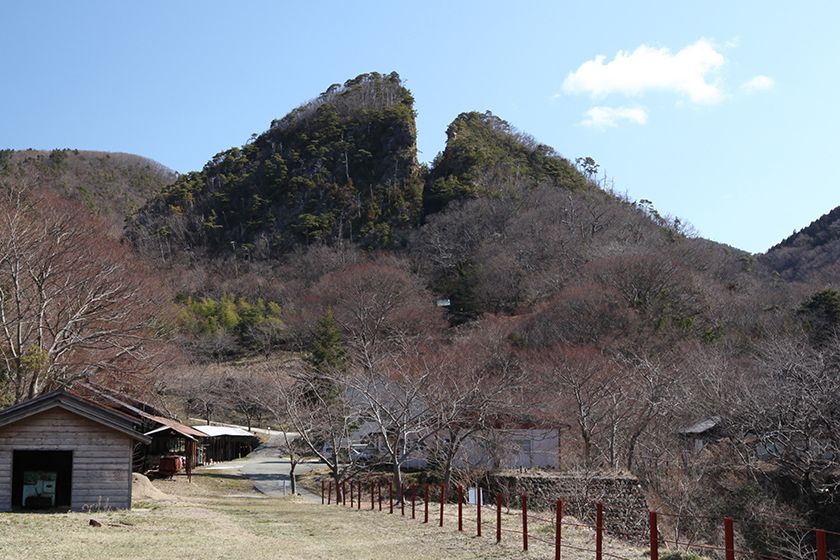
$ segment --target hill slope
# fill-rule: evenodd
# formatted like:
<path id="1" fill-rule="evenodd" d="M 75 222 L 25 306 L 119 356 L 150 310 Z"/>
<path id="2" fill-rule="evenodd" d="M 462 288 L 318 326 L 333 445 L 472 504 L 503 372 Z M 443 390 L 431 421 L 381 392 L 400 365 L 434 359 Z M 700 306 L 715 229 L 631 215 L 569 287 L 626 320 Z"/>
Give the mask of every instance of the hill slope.
<path id="1" fill-rule="evenodd" d="M 799 281 L 813 281 L 820 282 L 836 276 L 840 259 L 840 207 L 837 207 L 768 250 L 766 254 L 760 257 L 762 262 L 788 280 Z"/>
<path id="2" fill-rule="evenodd" d="M 172 249 L 202 252 L 237 251 L 256 258 L 274 257 L 299 244 L 348 240 L 374 247 L 393 246 L 402 231 L 416 224 L 420 216 L 422 180 L 416 156 L 416 137 L 413 98 L 396 73 L 385 75 L 370 73 L 331 87 L 314 100 L 297 108 L 243 146 L 217 154 L 201 171 L 186 174 L 143 208 L 131 230 L 131 237 L 140 244 L 166 239 Z"/>
<path id="3" fill-rule="evenodd" d="M 65 197 L 80 203 L 110 221 L 117 229 L 122 230 L 126 218 L 138 210 L 150 197 L 175 180 L 176 173 L 155 161 L 131 154 L 63 149 L 50 151 L 24 150 L 20 151 L 0 150 L 0 183 L 16 188 L 40 188 L 55 191 Z"/>
<path id="4" fill-rule="evenodd" d="M 508 189 L 536 188 L 544 186 L 560 187 L 572 190 L 584 190 L 589 186 L 583 176 L 565 159 L 561 157 L 550 147 L 536 142 L 532 137 L 515 131 L 508 123 L 488 111 L 484 113 L 472 112 L 462 113 L 447 127 L 447 147 L 435 159 L 424 190 L 424 210 L 428 213 L 438 212 L 453 200 L 497 195 Z"/>

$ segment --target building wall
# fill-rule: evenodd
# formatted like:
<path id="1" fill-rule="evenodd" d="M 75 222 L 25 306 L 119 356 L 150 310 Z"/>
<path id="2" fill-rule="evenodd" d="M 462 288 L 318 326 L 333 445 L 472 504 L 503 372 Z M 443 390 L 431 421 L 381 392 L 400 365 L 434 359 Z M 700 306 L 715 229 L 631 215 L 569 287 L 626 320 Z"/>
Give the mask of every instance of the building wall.
<path id="1" fill-rule="evenodd" d="M 128 436 L 59 408 L 55 408 L 0 428 L 0 511 L 11 510 L 12 482 L 12 459 L 14 450 L 52 450 L 73 451 L 73 465 L 71 497 L 73 510 L 101 507 L 120 509 L 130 508 L 131 498 L 131 474 L 133 443 Z"/>
<path id="2" fill-rule="evenodd" d="M 482 433 L 464 442 L 456 462 L 461 468 L 544 468 L 555 469 L 559 467 L 559 456 L 560 450 L 559 431 L 555 429 L 512 429 L 508 430 L 494 430 L 489 433 Z"/>

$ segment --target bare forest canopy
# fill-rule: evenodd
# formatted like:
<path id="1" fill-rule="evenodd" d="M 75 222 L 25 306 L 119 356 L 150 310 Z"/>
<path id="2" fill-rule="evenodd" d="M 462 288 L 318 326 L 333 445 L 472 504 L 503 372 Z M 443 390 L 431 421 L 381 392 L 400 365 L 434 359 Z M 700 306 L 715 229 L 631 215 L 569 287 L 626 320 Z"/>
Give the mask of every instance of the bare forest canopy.
<path id="1" fill-rule="evenodd" d="M 840 259 L 840 207 L 837 207 L 768 250 L 767 254 L 760 256 L 763 262 L 787 280 L 831 283 L 840 273 L 838 266 Z"/>
<path id="2" fill-rule="evenodd" d="M 123 231 L 125 220 L 136 212 L 153 196 L 177 177 L 175 172 L 152 160 L 131 154 L 89 151 L 70 149 L 57 149 L 52 151 L 29 150 L 0 150 L 0 183 L 13 185 L 17 188 L 35 188 L 53 190 L 65 197 L 82 204 L 90 211 L 114 224 L 116 231 Z"/>
<path id="3" fill-rule="evenodd" d="M 189 415 L 288 425 L 308 433 L 312 445 L 292 451 L 303 455 L 347 443 L 347 430 L 377 418 L 397 479 L 409 445 L 435 453 L 433 477 L 458 477 L 452 461 L 465 439 L 511 418 L 561 428 L 564 468 L 633 472 L 664 508 L 704 516 L 782 513 L 789 520 L 838 530 L 840 494 L 840 294 L 836 289 L 836 210 L 762 256 L 699 238 L 685 222 L 611 190 L 591 156 L 568 160 L 489 112 L 463 112 L 448 126 L 446 147 L 428 167 L 417 162 L 414 99 L 397 74 L 369 73 L 332 86 L 242 145 L 215 155 L 201 170 L 176 177 L 153 163 L 130 156 L 72 152 L 0 152 L 0 184 L 8 195 L 35 183 L 43 192 L 22 203 L 10 195 L 0 205 L 0 299 L 15 282 L 14 262 L 35 266 L 4 240 L 16 236 L 47 248 L 59 241 L 19 227 L 27 219 L 54 233 L 71 226 L 69 205 L 56 215 L 42 206 L 60 194 L 117 223 L 135 208 L 120 243 L 110 239 L 101 219 L 80 233 L 79 249 L 66 252 L 61 281 L 82 291 L 91 275 L 124 311 L 107 306 L 85 326 L 92 333 L 118 333 L 58 355 L 39 338 L 0 340 L 0 356 L 7 364 L 0 391 L 13 401 L 45 387 L 74 381 L 73 368 L 105 374 L 117 386 L 123 359 L 135 364 L 151 353 L 171 358 L 165 376 L 148 372 L 145 384 L 131 373 L 131 385 Z M 769 544 L 772 534 L 746 535 L 754 550 L 776 554 L 785 543 Z M 29 276 L 20 297 L 39 302 L 39 276 Z M 2 321 L 19 321 L 32 334 L 33 317 L 24 311 Z M 711 424 L 708 434 L 686 435 L 686 426 Z M 76 270 L 71 264 L 90 254 L 93 268 Z M 91 239 L 99 234 L 111 240 L 97 248 Z M 330 467 L 338 478 L 344 466 L 333 460 Z M 702 538 L 704 526 L 683 528 Z"/>

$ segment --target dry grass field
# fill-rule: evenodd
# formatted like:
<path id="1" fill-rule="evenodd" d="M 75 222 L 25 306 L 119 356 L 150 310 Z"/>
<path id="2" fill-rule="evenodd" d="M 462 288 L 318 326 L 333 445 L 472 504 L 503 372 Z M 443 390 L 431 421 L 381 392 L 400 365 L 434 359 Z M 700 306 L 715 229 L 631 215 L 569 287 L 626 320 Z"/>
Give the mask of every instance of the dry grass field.
<path id="1" fill-rule="evenodd" d="M 454 510 L 446 516 L 444 528 L 437 527 L 436 507 L 428 524 L 384 512 L 358 511 L 335 505 L 328 507 L 299 498 L 267 498 L 255 492 L 247 481 L 233 474 L 217 474 L 206 471 L 196 476 L 191 484 L 180 478 L 137 489 L 134 509 L 130 511 L 58 514 L 0 514 L 0 559 L 33 560 L 82 559 L 150 559 L 177 558 L 181 560 L 229 559 L 233 560 L 324 559 L 502 559 L 525 558 L 521 550 L 521 536 L 506 532 L 501 546 L 494 543 L 493 516 L 487 515 L 483 538 L 473 537 L 474 517 L 468 515 L 465 533 L 458 534 Z M 591 549 L 592 535 L 587 529 L 568 528 L 568 544 Z M 550 548 L 533 539 L 527 558 L 553 558 Z M 608 540 L 606 551 L 642 559 L 641 551 L 630 550 Z M 534 521 L 530 533 L 550 540 L 554 537 L 549 528 L 542 528 Z M 591 558 L 593 553 L 577 552 L 568 548 L 562 556 L 570 560 Z M 503 523 L 514 529 L 518 518 L 510 514 Z M 89 526 L 90 519 L 100 521 L 101 527 Z"/>

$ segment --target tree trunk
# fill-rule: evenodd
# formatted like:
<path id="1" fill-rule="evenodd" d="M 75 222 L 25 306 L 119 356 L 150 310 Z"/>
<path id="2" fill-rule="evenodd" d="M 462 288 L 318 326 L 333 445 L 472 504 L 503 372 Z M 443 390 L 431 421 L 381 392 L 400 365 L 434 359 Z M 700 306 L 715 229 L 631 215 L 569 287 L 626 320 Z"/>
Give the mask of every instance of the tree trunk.
<path id="1" fill-rule="evenodd" d="M 455 452 L 454 449 L 448 449 L 447 451 L 444 468 L 444 472 L 443 481 L 445 488 L 449 488 L 450 486 L 452 475 L 452 466 Z"/>
<path id="2" fill-rule="evenodd" d="M 402 478 L 401 465 L 396 461 L 394 461 L 393 466 L 393 480 L 397 494 L 398 502 L 403 499 L 402 492 Z"/>
<path id="3" fill-rule="evenodd" d="M 341 490 L 341 478 L 340 474 L 337 469 L 333 471 L 333 476 L 335 487 L 336 504 L 338 505 L 341 501 L 342 497 Z"/>
<path id="4" fill-rule="evenodd" d="M 289 476 L 292 495 L 297 495 L 296 488 L 296 481 L 295 470 L 297 465 L 297 461 L 290 461 L 290 469 Z"/>

